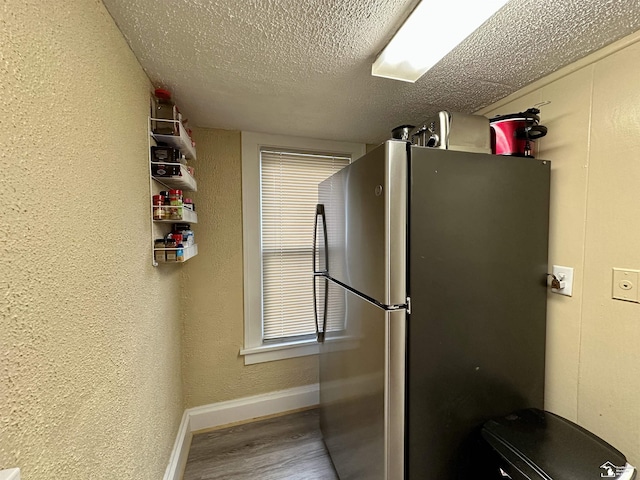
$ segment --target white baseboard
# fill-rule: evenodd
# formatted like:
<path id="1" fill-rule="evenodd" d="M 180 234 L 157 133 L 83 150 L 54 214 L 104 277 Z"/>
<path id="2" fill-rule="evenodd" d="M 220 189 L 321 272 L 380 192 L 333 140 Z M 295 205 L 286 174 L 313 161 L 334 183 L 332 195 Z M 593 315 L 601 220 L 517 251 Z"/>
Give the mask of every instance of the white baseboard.
<path id="1" fill-rule="evenodd" d="M 192 432 L 189 420 L 188 409 L 183 414 L 174 445 L 166 471 L 163 480 L 181 480 L 183 474 L 187 459 L 192 437 Z"/>
<path id="2" fill-rule="evenodd" d="M 319 386 L 315 384 L 275 392 L 197 407 L 187 410 L 189 417 L 192 432 L 238 422 L 280 413 L 301 408 L 310 407 L 319 404 Z"/>
<path id="3" fill-rule="evenodd" d="M 10 468 L 12 469 L 0 470 L 0 480 L 20 480 L 20 469 L 18 468 Z"/>
<path id="4" fill-rule="evenodd" d="M 319 404 L 319 384 L 313 384 L 249 397 L 197 407 L 185 410 L 178 432 L 168 467 L 165 473 L 164 480 L 181 480 L 187 458 L 193 432 L 222 426 L 238 422 L 245 421 L 298 409 L 312 407 Z"/>

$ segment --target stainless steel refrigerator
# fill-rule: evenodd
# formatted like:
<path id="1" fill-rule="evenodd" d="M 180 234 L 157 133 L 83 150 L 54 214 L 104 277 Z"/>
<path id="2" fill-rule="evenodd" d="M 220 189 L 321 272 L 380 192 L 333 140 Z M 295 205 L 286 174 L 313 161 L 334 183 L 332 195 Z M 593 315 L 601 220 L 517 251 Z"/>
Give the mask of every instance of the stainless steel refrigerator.
<path id="1" fill-rule="evenodd" d="M 320 421 L 324 440 L 341 480 L 432 480 L 473 478 L 478 427 L 486 420 L 525 407 L 543 408 L 550 163 L 541 160 L 470 153 L 413 146 L 403 141 L 387 141 L 320 184 L 314 245 L 314 285 L 320 359 Z"/>

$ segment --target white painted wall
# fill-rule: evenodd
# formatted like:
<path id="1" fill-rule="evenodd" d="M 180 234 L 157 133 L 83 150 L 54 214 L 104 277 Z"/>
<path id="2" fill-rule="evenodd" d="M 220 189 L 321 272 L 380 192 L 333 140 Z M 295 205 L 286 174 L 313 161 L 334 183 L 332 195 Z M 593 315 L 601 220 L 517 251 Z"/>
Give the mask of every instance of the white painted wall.
<path id="1" fill-rule="evenodd" d="M 547 409 L 579 423 L 611 443 L 623 452 L 633 464 L 640 465 L 640 304 L 612 299 L 612 267 L 640 269 L 640 124 L 640 32 L 616 43 L 585 59 L 554 74 L 479 112 L 488 116 L 521 111 L 543 101 L 552 102 L 542 107 L 541 122 L 549 128 L 549 134 L 539 141 L 539 158 L 551 160 L 552 166 L 550 245 L 549 265 L 558 264 L 576 268 L 573 297 L 548 294 L 548 317 L 546 393 L 545 401 Z"/>

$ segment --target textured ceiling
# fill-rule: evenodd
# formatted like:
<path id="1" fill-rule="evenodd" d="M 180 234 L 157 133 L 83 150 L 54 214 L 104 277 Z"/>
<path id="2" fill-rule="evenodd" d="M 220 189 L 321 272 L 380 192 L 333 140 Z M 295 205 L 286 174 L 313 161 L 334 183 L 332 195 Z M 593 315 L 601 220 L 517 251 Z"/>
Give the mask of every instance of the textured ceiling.
<path id="1" fill-rule="evenodd" d="M 370 76 L 371 64 L 418 0 L 103 0 L 153 84 L 171 89 L 178 105 L 194 126 L 243 130 L 338 140 L 377 143 L 389 137 L 392 127 L 409 122 L 416 125 L 437 111 L 445 109 L 470 113 L 624 36 L 640 30 L 640 0 L 513 0 L 414 84 Z M 424 25 L 432 38 L 415 49 L 429 48 L 443 24 Z"/>

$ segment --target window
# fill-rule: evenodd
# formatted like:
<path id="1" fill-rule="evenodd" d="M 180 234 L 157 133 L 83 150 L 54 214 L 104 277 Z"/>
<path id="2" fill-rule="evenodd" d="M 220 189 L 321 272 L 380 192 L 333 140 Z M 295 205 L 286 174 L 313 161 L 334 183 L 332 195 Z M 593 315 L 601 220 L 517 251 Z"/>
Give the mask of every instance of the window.
<path id="1" fill-rule="evenodd" d="M 315 333 L 311 275 L 312 267 L 312 254 L 313 220 L 317 201 L 317 184 L 350 163 L 350 157 L 319 153 L 280 151 L 261 149 L 261 224 L 263 341 L 283 340 Z"/>
<path id="2" fill-rule="evenodd" d="M 314 214 L 317 201 L 317 183 L 365 153 L 365 145 L 242 132 L 243 217 L 245 306 L 245 344 L 242 350 L 246 364 L 317 353 L 318 347 L 315 338 L 315 323 L 313 311 L 311 259 Z"/>

